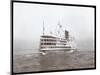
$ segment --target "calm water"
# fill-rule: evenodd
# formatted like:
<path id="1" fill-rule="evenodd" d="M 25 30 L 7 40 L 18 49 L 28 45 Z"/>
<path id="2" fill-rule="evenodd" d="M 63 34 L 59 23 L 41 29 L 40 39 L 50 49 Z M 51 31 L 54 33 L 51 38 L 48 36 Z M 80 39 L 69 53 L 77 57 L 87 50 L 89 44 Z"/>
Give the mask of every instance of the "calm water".
<path id="1" fill-rule="evenodd" d="M 28 72 L 39 71 L 54 70 L 70 69 L 85 68 L 94 68 L 94 61 L 95 63 L 94 58 L 94 52 L 92 51 L 76 51 L 72 53 L 58 52 L 50 52 L 46 55 L 44 55 L 44 56 L 38 53 L 19 55 L 14 55 L 14 60 L 13 63 L 14 61 L 13 69 L 14 67 L 14 71 L 15 73 L 22 72 Z"/>
<path id="2" fill-rule="evenodd" d="M 39 50 L 27 49 L 29 50 L 14 50 L 14 55 L 28 55 L 32 54 L 39 53 Z"/>

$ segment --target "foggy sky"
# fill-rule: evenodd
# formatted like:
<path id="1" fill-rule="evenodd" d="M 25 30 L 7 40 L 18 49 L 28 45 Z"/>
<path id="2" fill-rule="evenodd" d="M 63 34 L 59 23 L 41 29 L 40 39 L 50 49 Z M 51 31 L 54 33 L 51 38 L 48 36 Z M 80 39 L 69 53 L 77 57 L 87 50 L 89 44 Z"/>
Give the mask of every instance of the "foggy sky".
<path id="1" fill-rule="evenodd" d="M 43 29 L 43 20 L 44 22 L 45 30 L 45 34 L 50 34 L 51 30 L 53 35 L 55 32 L 56 27 L 59 21 L 63 28 L 69 31 L 71 36 L 74 38 L 74 42 L 75 41 L 78 48 L 83 48 L 92 49 L 94 41 L 94 9 L 92 8 L 86 7 L 82 7 L 66 6 L 48 5 L 38 4 L 34 4 L 18 3 L 14 3 L 14 50 L 23 50 L 34 49 L 32 50 L 38 49 L 39 45 L 40 37 L 41 36 L 43 32 L 42 27 Z M 33 52 L 38 52 L 36 51 L 35 51 Z"/>

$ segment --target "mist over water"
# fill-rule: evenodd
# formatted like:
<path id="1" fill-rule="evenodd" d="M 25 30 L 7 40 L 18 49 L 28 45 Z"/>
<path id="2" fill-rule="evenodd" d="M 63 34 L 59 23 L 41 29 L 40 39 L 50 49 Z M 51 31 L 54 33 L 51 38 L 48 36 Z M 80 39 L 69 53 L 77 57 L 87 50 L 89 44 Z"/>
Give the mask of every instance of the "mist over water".
<path id="1" fill-rule="evenodd" d="M 24 41 L 20 40 L 19 41 L 17 40 L 14 46 L 14 54 L 17 55 L 30 54 L 39 53 L 39 46 L 40 42 L 29 41 L 25 41 L 24 39 Z M 89 39 L 90 40 L 78 41 L 73 43 L 75 44 L 72 44 L 73 47 L 78 49 L 80 51 L 94 51 L 94 41 Z"/>
<path id="2" fill-rule="evenodd" d="M 74 45 L 77 49 L 86 51 L 89 50 L 94 50 L 94 10 L 93 8 L 83 7 L 63 6 L 59 7 L 61 6 L 50 5 L 30 4 L 18 3 L 14 3 L 14 41 L 14 49 L 13 49 L 15 54 L 22 54 L 37 53 L 39 52 L 40 36 L 42 35 L 43 31 L 43 22 L 44 20 L 45 32 L 46 34 L 50 34 L 50 31 L 55 31 L 57 25 L 60 20 L 60 23 L 64 29 L 68 30 L 71 35 L 75 37 Z"/>

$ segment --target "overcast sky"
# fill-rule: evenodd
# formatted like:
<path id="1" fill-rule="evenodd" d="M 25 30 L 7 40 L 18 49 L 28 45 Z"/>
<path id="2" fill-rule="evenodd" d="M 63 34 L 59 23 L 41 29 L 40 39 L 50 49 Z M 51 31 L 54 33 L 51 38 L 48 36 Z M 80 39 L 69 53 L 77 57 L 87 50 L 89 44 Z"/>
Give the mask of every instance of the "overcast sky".
<path id="1" fill-rule="evenodd" d="M 55 31 L 55 30 L 58 23 L 60 21 L 61 26 L 62 24 L 63 29 L 67 29 L 70 33 L 71 36 L 75 38 L 76 42 L 76 44 L 81 44 L 81 46 L 86 47 L 88 42 L 89 43 L 91 48 L 93 46 L 94 26 L 94 9 L 89 7 L 82 7 L 66 6 L 49 5 L 38 4 L 34 4 L 20 3 L 14 3 L 14 50 L 21 50 L 34 49 L 38 49 L 40 38 L 43 32 L 42 30 L 43 26 L 43 20 L 44 22 L 45 30 L 45 34 L 50 34 L 50 32 L 51 30 L 54 35 Z"/>

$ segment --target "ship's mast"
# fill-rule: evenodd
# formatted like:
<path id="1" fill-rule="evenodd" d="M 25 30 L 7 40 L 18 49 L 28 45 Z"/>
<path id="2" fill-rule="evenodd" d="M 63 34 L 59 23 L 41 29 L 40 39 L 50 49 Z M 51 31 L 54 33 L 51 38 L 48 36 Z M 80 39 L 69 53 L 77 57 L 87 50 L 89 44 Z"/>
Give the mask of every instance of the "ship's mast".
<path id="1" fill-rule="evenodd" d="M 61 35 L 61 31 L 64 32 L 61 24 L 60 25 L 60 21 L 58 21 L 58 27 L 59 27 L 58 31 L 58 35 L 62 36 Z"/>
<path id="2" fill-rule="evenodd" d="M 45 29 L 44 24 L 44 19 L 43 21 L 43 36 L 44 34 Z"/>

